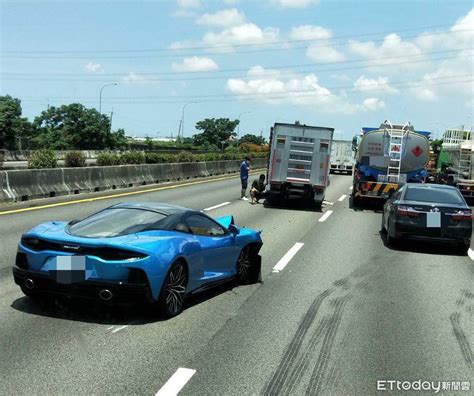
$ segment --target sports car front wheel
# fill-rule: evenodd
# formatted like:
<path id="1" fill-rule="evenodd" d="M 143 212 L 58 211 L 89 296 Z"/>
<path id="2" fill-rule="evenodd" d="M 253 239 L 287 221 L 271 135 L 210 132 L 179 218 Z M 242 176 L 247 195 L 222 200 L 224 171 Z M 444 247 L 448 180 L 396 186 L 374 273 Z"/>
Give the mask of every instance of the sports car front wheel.
<path id="1" fill-rule="evenodd" d="M 184 263 L 178 261 L 173 263 L 168 273 L 163 286 L 159 302 L 161 312 L 167 317 L 173 317 L 179 314 L 183 309 L 183 307 L 188 279 L 186 268 Z"/>
<path id="2" fill-rule="evenodd" d="M 243 248 L 239 256 L 236 267 L 237 277 L 238 281 L 245 283 L 255 283 L 261 281 L 261 259 L 258 253 L 258 249 L 256 246 L 248 245 Z"/>

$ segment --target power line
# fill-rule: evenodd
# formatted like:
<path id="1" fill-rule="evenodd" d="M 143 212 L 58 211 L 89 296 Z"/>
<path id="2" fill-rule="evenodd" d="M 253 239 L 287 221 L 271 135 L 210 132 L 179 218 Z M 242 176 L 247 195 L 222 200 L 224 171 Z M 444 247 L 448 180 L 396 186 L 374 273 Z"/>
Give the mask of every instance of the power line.
<path id="1" fill-rule="evenodd" d="M 165 47 L 163 48 L 133 49 L 115 50 L 7 50 L 1 51 L 5 54 L 89 54 L 112 53 L 119 53 L 158 52 L 162 52 L 192 50 L 205 50 L 234 47 L 243 48 L 253 46 L 270 45 L 291 43 L 320 41 L 330 39 L 343 39 L 357 37 L 365 37 L 393 33 L 393 31 L 382 31 L 380 32 L 366 33 L 354 35 L 344 35 L 325 38 L 299 39 L 276 40 L 264 43 L 260 42 L 236 44 L 225 44 L 213 46 L 193 46 L 174 48 Z M 432 29 L 437 29 L 449 27 L 451 25 L 432 25 L 430 26 L 419 27 L 400 30 L 398 32 L 420 31 Z M 435 32 L 433 34 L 444 34 Z M 473 29 L 465 29 L 469 31 Z"/>
<path id="2" fill-rule="evenodd" d="M 277 66 L 262 66 L 262 68 L 273 70 L 289 69 L 306 68 L 311 67 L 309 71 L 300 70 L 299 73 L 310 72 L 319 72 L 338 71 L 350 69 L 363 68 L 370 68 L 391 67 L 399 65 L 414 63 L 422 63 L 426 61 L 425 57 L 430 55 L 456 53 L 466 51 L 472 51 L 472 48 L 455 49 L 429 52 L 403 57 L 373 58 L 369 58 L 357 60 L 328 62 L 323 64 L 316 65 L 312 63 Z M 196 72 L 192 73 L 184 72 L 167 72 L 150 74 L 140 72 L 134 73 L 149 82 L 174 81 L 207 80 L 234 78 L 238 78 L 240 76 L 215 76 L 216 73 L 248 72 L 249 68 L 224 69 L 210 72 Z M 56 74 L 43 74 L 11 73 L 5 72 L 0 74 L 7 75 L 9 80 L 22 81 L 60 81 L 105 83 L 113 80 L 107 80 L 93 76 L 87 79 L 79 78 L 37 78 L 32 76 L 37 75 L 53 76 Z M 195 77 L 163 78 L 151 78 L 166 75 L 210 74 L 212 72 L 213 76 Z M 342 68 L 316 69 L 328 65 L 334 65 L 343 64 L 352 65 L 357 63 L 361 63 L 361 65 L 351 66 Z M 108 77 L 117 76 L 127 77 L 128 73 L 115 73 L 111 74 L 107 74 Z M 281 72 L 265 72 L 264 76 L 277 75 L 281 75 Z M 452 57 L 430 58 L 431 61 L 452 59 Z M 379 60 L 380 64 L 368 65 L 365 63 Z M 411 59 L 407 61 L 397 62 L 391 62 L 391 60 L 399 60 L 406 58 Z M 246 74 L 240 78 L 250 77 Z M 414 57 L 423 58 L 413 60 Z M 289 75 L 295 75 L 292 71 Z M 75 74 L 66 74 L 73 76 Z"/>
<path id="3" fill-rule="evenodd" d="M 118 101 L 119 98 L 109 98 L 109 104 L 182 104 L 184 100 L 191 99 L 199 99 L 197 103 L 203 103 L 237 101 L 244 99 L 262 99 L 275 100 L 289 98 L 295 99 L 307 97 L 322 96 L 330 96 L 335 95 L 330 91 L 341 90 L 347 90 L 346 94 L 369 94 L 372 92 L 386 92 L 386 88 L 373 89 L 362 91 L 353 86 L 343 86 L 323 87 L 319 87 L 328 91 L 324 93 L 315 91 L 315 88 L 306 90 L 287 90 L 283 92 L 269 94 L 263 93 L 237 94 L 222 94 L 194 96 L 173 96 L 125 97 Z M 434 86 L 457 83 L 474 82 L 472 75 L 457 75 L 459 76 L 443 77 L 434 78 L 430 81 L 429 86 Z M 419 79 L 411 81 L 401 81 L 389 84 L 391 88 L 403 88 L 418 87 L 420 83 Z M 39 102 L 43 104 L 44 100 L 36 99 L 26 99 L 21 99 L 30 102 Z M 87 103 L 96 102 L 93 100 L 80 100 Z M 137 100 L 130 100 L 131 99 L 139 99 Z"/>
<path id="4" fill-rule="evenodd" d="M 296 43 L 301 42 L 322 42 L 325 44 L 318 46 L 312 48 L 321 48 L 329 45 L 337 47 L 346 45 L 348 42 L 332 42 L 335 40 L 341 40 L 344 38 L 359 38 L 367 35 L 353 35 L 351 36 L 342 36 L 330 38 L 295 40 L 288 40 L 254 44 L 229 44 L 225 46 L 193 47 L 188 48 L 187 50 L 194 49 L 193 53 L 179 53 L 184 49 L 174 49 L 172 48 L 156 50 L 139 50 L 135 55 L 127 55 L 101 56 L 100 53 L 80 56 L 51 56 L 50 55 L 38 56 L 41 54 L 48 54 L 48 51 L 40 52 L 36 55 L 31 53 L 22 53 L 18 52 L 16 56 L 14 53 L 9 54 L 4 51 L 2 57 L 5 59 L 63 59 L 90 59 L 92 55 L 97 59 L 127 59 L 176 58 L 185 56 L 196 55 L 196 51 L 206 51 L 205 55 L 210 53 L 214 56 L 229 55 L 229 50 L 249 46 L 260 46 L 250 50 L 238 51 L 239 54 L 248 53 L 256 53 L 274 51 L 283 51 L 305 49 L 309 46 L 274 48 L 260 48 L 263 46 L 270 46 Z M 449 34 L 456 34 L 460 32 L 464 32 L 473 31 L 474 29 L 464 29 L 454 32 L 441 32 L 425 33 L 424 36 L 433 36 Z M 168 51 L 173 53 L 157 55 L 159 54 L 140 55 L 139 52 L 160 52 L 162 51 Z M 385 42 L 386 38 L 369 41 L 373 43 Z M 404 39 L 409 39 L 419 37 L 419 35 L 404 36 Z M 117 53 L 127 53 L 134 50 L 117 51 Z M 223 47 L 228 48 L 227 53 L 222 50 Z M 52 51 L 52 55 L 60 54 L 60 52 L 56 53 Z M 394 33 L 392 32 L 386 32 L 381 34 Z M 221 52 L 215 51 L 221 48 Z M 369 35 L 375 35 L 374 32 Z"/>

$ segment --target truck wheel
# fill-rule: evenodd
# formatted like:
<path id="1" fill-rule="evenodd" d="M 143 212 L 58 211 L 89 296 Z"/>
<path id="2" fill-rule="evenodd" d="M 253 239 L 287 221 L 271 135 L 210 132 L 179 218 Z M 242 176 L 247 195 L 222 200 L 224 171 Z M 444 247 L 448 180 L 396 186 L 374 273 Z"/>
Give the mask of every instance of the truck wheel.
<path id="1" fill-rule="evenodd" d="M 470 241 L 469 243 L 465 242 L 460 242 L 457 248 L 458 248 L 457 251 L 462 255 L 466 255 L 468 252 L 470 248 Z"/>

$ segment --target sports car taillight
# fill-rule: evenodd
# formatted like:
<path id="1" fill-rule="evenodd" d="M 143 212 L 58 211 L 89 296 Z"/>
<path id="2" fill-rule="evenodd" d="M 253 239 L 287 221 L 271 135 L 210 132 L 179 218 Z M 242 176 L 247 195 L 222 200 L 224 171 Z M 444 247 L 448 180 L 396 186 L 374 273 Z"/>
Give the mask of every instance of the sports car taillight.
<path id="1" fill-rule="evenodd" d="M 95 256 L 96 256 L 104 260 L 109 261 L 132 261 L 141 259 L 146 257 L 148 255 L 137 252 L 119 249 L 111 248 L 98 248 L 94 249 L 90 249 L 84 253 Z"/>
<path id="2" fill-rule="evenodd" d="M 465 210 L 463 211 L 459 211 L 455 213 L 451 214 L 451 219 L 456 221 L 471 220 L 472 220 L 472 212 L 469 210 Z"/>
<path id="3" fill-rule="evenodd" d="M 406 217 L 417 217 L 419 216 L 419 212 L 414 209 L 410 207 L 404 206 L 398 206 L 397 209 L 397 213 L 399 216 Z"/>

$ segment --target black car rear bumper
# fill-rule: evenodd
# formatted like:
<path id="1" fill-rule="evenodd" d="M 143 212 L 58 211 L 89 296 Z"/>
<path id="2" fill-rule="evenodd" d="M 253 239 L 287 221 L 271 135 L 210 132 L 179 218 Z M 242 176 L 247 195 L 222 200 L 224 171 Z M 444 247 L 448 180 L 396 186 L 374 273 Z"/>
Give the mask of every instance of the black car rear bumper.
<path id="1" fill-rule="evenodd" d="M 472 229 L 468 228 L 436 228 L 416 227 L 401 223 L 396 223 L 394 231 L 397 238 L 405 237 L 413 239 L 419 239 L 443 242 L 463 243 L 467 243 L 471 240 Z"/>
<path id="2" fill-rule="evenodd" d="M 148 283 L 137 283 L 132 284 L 124 282 L 109 282 L 88 280 L 83 282 L 70 284 L 62 284 L 57 282 L 47 275 L 40 274 L 15 267 L 13 267 L 14 282 L 29 294 L 48 294 L 62 296 L 70 298 L 89 299 L 109 304 L 149 303 L 153 301 Z M 111 297 L 106 300 L 102 297 Z M 108 291 L 109 293 L 103 291 Z"/>

